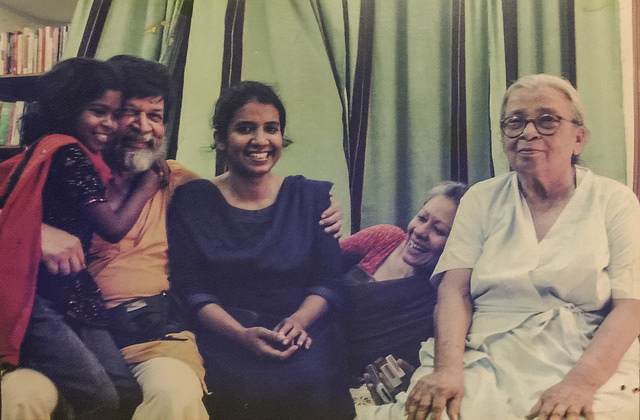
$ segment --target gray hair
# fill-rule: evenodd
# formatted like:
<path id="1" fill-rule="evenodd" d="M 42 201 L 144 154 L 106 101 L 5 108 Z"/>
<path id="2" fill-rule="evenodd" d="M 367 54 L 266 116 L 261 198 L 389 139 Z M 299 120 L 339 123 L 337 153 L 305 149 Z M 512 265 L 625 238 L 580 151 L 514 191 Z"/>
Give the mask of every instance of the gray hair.
<path id="1" fill-rule="evenodd" d="M 530 89 L 545 86 L 555 89 L 563 93 L 569 100 L 573 109 L 573 121 L 578 125 L 585 125 L 585 114 L 583 102 L 579 93 L 568 80 L 563 77 L 542 73 L 540 74 L 527 75 L 520 78 L 509 87 L 506 92 L 503 99 L 500 115 L 501 121 L 505 116 L 506 106 L 511 94 L 518 89 L 525 88 Z"/>
<path id="2" fill-rule="evenodd" d="M 462 197 L 466 192 L 469 188 L 467 184 L 461 182 L 453 181 L 442 181 L 432 188 L 429 192 L 428 197 L 425 203 L 437 196 L 441 195 L 447 198 L 453 202 L 458 206 Z"/>
<path id="3" fill-rule="evenodd" d="M 505 118 L 506 105 L 510 96 L 515 90 L 523 88 L 529 89 L 541 87 L 547 87 L 555 89 L 564 94 L 570 102 L 573 113 L 573 121 L 576 125 L 585 126 L 585 112 L 583 102 L 579 93 L 573 85 L 566 79 L 562 77 L 548 74 L 541 73 L 539 74 L 527 75 L 520 78 L 509 87 L 505 93 L 502 104 L 500 115 L 500 120 Z M 580 163 L 580 155 L 573 155 L 571 159 L 572 165 Z"/>

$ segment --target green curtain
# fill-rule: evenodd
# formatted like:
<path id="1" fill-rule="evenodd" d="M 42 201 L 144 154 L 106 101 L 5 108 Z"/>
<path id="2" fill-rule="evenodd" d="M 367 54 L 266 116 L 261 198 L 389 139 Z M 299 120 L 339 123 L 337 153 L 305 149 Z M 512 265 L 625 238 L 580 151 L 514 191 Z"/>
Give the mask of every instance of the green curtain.
<path id="1" fill-rule="evenodd" d="M 498 118 L 503 95 L 506 90 L 505 45 L 502 0 L 466 0 L 465 5 L 465 31 L 466 117 L 469 177 L 468 182 L 471 184 L 488 178 L 495 174 L 503 173 L 509 170 L 502 148 Z"/>
<path id="2" fill-rule="evenodd" d="M 622 90 L 622 72 L 620 42 L 619 3 L 615 0 L 575 0 L 576 31 L 576 54 L 577 86 L 585 104 L 587 125 L 589 132 L 587 145 L 581 156 L 583 163 L 597 174 L 613 178 L 623 183 L 627 182 L 625 135 Z"/>
<path id="3" fill-rule="evenodd" d="M 129 54 L 158 61 L 162 58 L 168 61 L 174 33 L 174 29 L 184 0 L 112 0 L 95 56 L 96 58 L 105 59 L 118 54 Z M 76 56 L 80 45 L 93 0 L 79 0 L 75 11 L 70 29 L 68 42 L 64 52 L 64 58 Z"/>
<path id="4" fill-rule="evenodd" d="M 487 177 L 487 168 L 483 160 L 474 161 L 474 157 L 483 156 L 487 146 L 491 144 L 492 159 L 495 175 L 509 170 L 502 148 L 498 119 L 502 96 L 510 80 L 506 80 L 505 63 L 512 58 L 505 55 L 504 25 L 516 26 L 517 69 L 516 77 L 543 72 L 576 79 L 576 84 L 585 104 L 587 125 L 590 133 L 588 144 L 582 155 L 583 163 L 596 173 L 626 183 L 626 158 L 624 120 L 622 109 L 622 84 L 618 2 L 614 0 L 516 0 L 466 0 L 467 118 L 470 170 L 469 182 L 473 183 Z M 517 6 L 516 21 L 503 21 L 502 8 L 509 3 Z M 575 29 L 568 23 L 574 20 Z M 576 75 L 571 74 L 574 65 Z"/>
<path id="5" fill-rule="evenodd" d="M 377 0 L 375 4 L 372 89 L 366 152 L 362 227 L 383 223 L 395 224 L 404 228 L 426 199 L 427 192 L 438 180 L 450 178 L 451 99 L 452 9 L 450 2 L 435 0 L 414 0 L 394 2 Z"/>
<path id="6" fill-rule="evenodd" d="M 585 164 L 599 174 L 626 182 L 626 158 L 622 107 L 621 58 L 617 0 L 246 0 L 243 37 L 242 80 L 259 80 L 274 85 L 283 98 L 289 115 L 286 135 L 295 141 L 285 152 L 275 171 L 334 181 L 334 193 L 349 214 L 349 140 L 358 52 L 366 46 L 372 50 L 370 100 L 368 107 L 361 227 L 387 222 L 404 227 L 425 199 L 427 191 L 440 180 L 452 178 L 454 159 L 466 160 L 470 184 L 509 170 L 502 148 L 498 119 L 502 96 L 511 80 L 529 73 L 546 72 L 574 78 L 584 99 L 591 139 L 582 156 Z M 177 159 L 207 178 L 215 174 L 215 153 L 210 151 L 212 107 L 220 91 L 224 46 L 226 0 L 195 0 L 187 54 Z M 173 21 L 179 1 L 114 0 L 97 53 L 102 58 L 114 53 L 131 53 L 158 60 L 172 43 L 165 31 L 155 32 L 149 29 Z M 90 1 L 80 0 L 72 26 L 72 35 L 65 55 L 78 46 L 72 46 L 88 13 Z M 358 38 L 361 13 L 371 12 L 372 42 Z M 460 130 L 466 147 L 459 150 L 451 145 Z M 464 113 L 461 128 L 452 123 Z M 462 91 L 461 103 L 451 92 Z"/>
<path id="7" fill-rule="evenodd" d="M 211 122 L 213 106 L 220 92 L 222 63 L 224 48 L 225 16 L 227 0 L 219 0 L 205 1 L 194 1 L 184 78 L 182 109 L 180 120 L 180 127 L 177 160 L 181 162 L 204 177 L 210 178 L 214 176 L 216 163 L 215 154 L 210 148 L 213 141 Z"/>

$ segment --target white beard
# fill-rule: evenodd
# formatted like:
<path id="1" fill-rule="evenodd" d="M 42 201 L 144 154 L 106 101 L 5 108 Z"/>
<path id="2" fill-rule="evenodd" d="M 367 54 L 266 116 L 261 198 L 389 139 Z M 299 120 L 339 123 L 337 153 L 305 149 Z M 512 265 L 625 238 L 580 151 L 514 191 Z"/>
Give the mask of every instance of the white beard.
<path id="1" fill-rule="evenodd" d="M 138 173 L 144 172 L 151 168 L 154 162 L 164 155 L 163 149 L 149 150 L 151 149 L 127 149 L 123 151 L 123 161 L 124 169 L 129 172 Z"/>

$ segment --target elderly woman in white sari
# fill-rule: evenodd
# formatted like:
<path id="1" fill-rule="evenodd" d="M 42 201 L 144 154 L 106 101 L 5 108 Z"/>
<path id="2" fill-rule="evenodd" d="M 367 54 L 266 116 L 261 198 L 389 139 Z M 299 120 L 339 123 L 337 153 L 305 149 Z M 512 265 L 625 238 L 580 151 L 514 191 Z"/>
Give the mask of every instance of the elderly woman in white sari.
<path id="1" fill-rule="evenodd" d="M 438 290 L 435 338 L 423 344 L 420 352 L 421 366 L 414 374 L 408 392 L 394 404 L 365 408 L 358 418 L 462 419 L 638 419 L 640 304 L 640 207 L 634 194 L 621 183 L 596 175 L 576 163 L 587 139 L 583 106 L 577 91 L 563 78 L 542 74 L 522 77 L 508 89 L 502 106 L 501 125 L 504 148 L 513 172 L 474 185 L 461 201 L 447 245 L 433 275 L 445 273 Z"/>

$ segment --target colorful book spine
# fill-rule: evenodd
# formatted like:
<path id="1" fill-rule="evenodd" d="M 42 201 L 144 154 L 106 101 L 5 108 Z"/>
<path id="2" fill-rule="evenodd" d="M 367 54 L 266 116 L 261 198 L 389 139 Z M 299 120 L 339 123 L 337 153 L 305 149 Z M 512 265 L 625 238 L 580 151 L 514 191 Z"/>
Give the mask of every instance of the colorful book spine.
<path id="1" fill-rule="evenodd" d="M 26 27 L 21 30 L 10 32 L 0 32 L 0 76 L 11 74 L 17 75 L 47 72 L 50 68 L 61 59 L 64 45 L 68 35 L 68 26 L 46 26 L 38 29 L 33 29 Z"/>
<path id="2" fill-rule="evenodd" d="M 9 73 L 8 61 L 9 59 L 8 55 L 10 54 L 9 41 L 9 32 L 0 32 L 0 75 L 4 75 Z"/>
<path id="3" fill-rule="evenodd" d="M 0 102 L 0 145 L 6 145 L 8 140 L 11 114 L 11 107 L 12 103 L 8 102 Z"/>
<path id="4" fill-rule="evenodd" d="M 18 101 L 13 103 L 11 109 L 10 125 L 8 138 L 7 145 L 16 146 L 21 145 L 21 132 L 20 134 L 21 119 L 24 111 L 25 103 L 24 101 Z"/>

